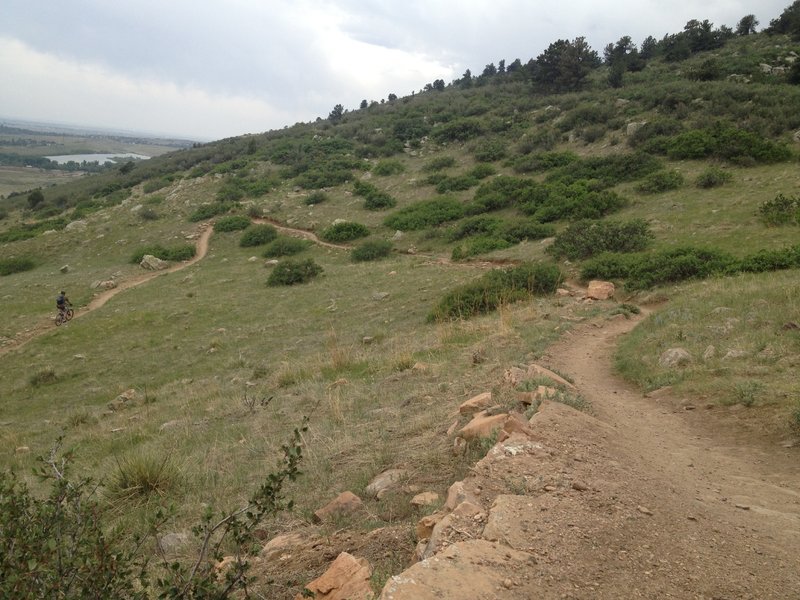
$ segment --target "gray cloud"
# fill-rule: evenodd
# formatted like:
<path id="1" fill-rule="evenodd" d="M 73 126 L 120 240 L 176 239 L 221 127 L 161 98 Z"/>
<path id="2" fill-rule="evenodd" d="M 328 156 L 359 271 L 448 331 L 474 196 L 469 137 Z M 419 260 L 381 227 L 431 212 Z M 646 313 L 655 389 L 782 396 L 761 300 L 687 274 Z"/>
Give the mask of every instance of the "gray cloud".
<path id="1" fill-rule="evenodd" d="M 640 0 L 635 3 L 571 0 L 559 3 L 515 0 L 336 0 L 170 0 L 139 0 L 134 3 L 82 0 L 67 3 L 38 0 L 4 0 L 0 34 L 7 56 L 0 58 L 0 78 L 19 82 L 0 106 L 0 114 L 10 117 L 74 120 L 85 117 L 73 106 L 92 102 L 78 93 L 82 82 L 94 95 L 107 97 L 92 115 L 126 128 L 174 126 L 176 133 L 208 137 L 258 131 L 325 115 L 336 102 L 353 109 L 362 98 L 380 99 L 392 92 L 403 96 L 437 78 L 451 81 L 467 68 L 479 73 L 488 62 L 534 59 L 552 41 L 584 35 L 596 51 L 627 34 L 640 43 L 648 34 L 658 38 L 681 30 L 689 18 L 708 19 L 716 25 L 734 26 L 742 16 L 754 12 L 763 26 L 782 12 L 789 0 L 761 0 L 755 5 L 733 0 L 661 2 Z M 30 95 L 48 88 L 39 77 L 50 81 L 50 104 L 42 97 L 32 103 Z M 48 64 L 71 76 L 71 80 L 46 74 Z M 244 114 L 229 114 L 233 106 L 253 111 L 250 122 Z"/>

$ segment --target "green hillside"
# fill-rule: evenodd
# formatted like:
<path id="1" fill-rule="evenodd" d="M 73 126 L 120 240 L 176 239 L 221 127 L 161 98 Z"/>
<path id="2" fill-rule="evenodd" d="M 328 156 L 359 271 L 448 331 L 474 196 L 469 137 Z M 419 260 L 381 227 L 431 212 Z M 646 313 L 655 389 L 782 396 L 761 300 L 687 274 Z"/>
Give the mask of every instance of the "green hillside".
<path id="1" fill-rule="evenodd" d="M 285 488 L 296 507 L 261 526 L 269 536 L 310 524 L 313 512 L 346 489 L 364 498 L 371 519 L 341 519 L 322 527 L 361 535 L 384 526 L 400 543 L 374 537 L 375 587 L 406 565 L 419 512 L 407 503 L 415 488 L 445 492 L 486 448 L 478 443 L 456 456 L 446 431 L 460 402 L 490 388 L 511 403 L 514 390 L 496 387 L 504 368 L 538 359 L 552 341 L 581 320 L 627 314 L 644 306 L 654 312 L 618 349 L 619 371 L 647 391 L 669 385 L 691 398 L 727 408 L 759 434 L 779 439 L 800 428 L 800 301 L 800 69 L 799 2 L 758 34 L 691 21 L 683 32 L 636 46 L 624 38 L 598 55 L 579 40 L 556 42 L 526 63 L 510 60 L 448 84 L 434 81 L 419 93 L 346 110 L 338 104 L 328 117 L 278 130 L 205 144 L 0 201 L 0 398 L 0 465 L 24 478 L 60 436 L 74 452 L 73 473 L 102 481 L 99 497 L 107 519 L 127 533 L 146 533 L 159 507 L 176 507 L 161 531 L 188 532 L 211 506 L 218 511 L 240 508 L 281 457 L 281 447 L 307 416 L 301 476 Z M 122 292 L 59 329 L 52 324 L 54 295 L 64 288 L 80 313 L 106 281 L 119 286 L 145 272 L 134 259 L 144 254 L 184 260 L 205 227 L 214 227 L 207 255 L 200 261 Z M 407 491 L 372 500 L 363 491 L 374 475 L 394 466 L 409 470 Z M 553 293 L 560 284 L 577 290 L 591 279 L 611 280 L 617 285 L 616 301 L 586 302 Z M 293 597 L 317 566 L 310 563 L 306 572 L 278 573 L 266 597 Z M 661 352 L 680 345 L 696 358 L 684 369 L 659 366 Z M 298 240 L 307 231 L 331 245 Z"/>

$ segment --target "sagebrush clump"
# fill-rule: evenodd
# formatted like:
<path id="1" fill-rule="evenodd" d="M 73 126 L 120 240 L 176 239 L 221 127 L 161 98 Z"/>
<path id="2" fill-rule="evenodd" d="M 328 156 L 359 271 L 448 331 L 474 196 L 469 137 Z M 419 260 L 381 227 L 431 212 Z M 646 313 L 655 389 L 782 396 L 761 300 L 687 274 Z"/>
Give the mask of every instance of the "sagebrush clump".
<path id="1" fill-rule="evenodd" d="M 293 285 L 307 282 L 323 272 L 323 268 L 310 258 L 305 260 L 296 260 L 288 259 L 275 266 L 267 281 L 267 285 L 271 286 L 288 285 Z"/>

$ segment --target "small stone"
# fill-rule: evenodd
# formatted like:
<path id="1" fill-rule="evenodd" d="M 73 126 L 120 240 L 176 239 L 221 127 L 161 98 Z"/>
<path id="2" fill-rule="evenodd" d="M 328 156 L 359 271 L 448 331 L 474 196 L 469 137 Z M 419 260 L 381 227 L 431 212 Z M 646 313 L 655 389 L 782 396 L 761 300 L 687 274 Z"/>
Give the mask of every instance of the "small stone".
<path id="1" fill-rule="evenodd" d="M 544 487 L 544 491 L 548 492 L 552 492 L 557 490 L 556 486 L 550 485 L 545 485 Z"/>
<path id="2" fill-rule="evenodd" d="M 577 491 L 585 491 L 589 490 L 589 486 L 584 483 L 579 481 L 575 481 L 572 485 L 572 488 Z"/>
<path id="3" fill-rule="evenodd" d="M 61 273 L 68 273 L 70 269 L 69 265 L 64 265 L 59 269 Z"/>
<path id="4" fill-rule="evenodd" d="M 650 516 L 654 515 L 652 511 L 646 507 L 639 505 L 638 507 L 637 505 L 637 510 L 641 513 Z"/>
<path id="5" fill-rule="evenodd" d="M 18 454 L 22 454 L 30 452 L 30 448 L 27 446 L 20 446 L 16 448 L 15 449 L 15 453 Z"/>
<path id="6" fill-rule="evenodd" d="M 735 504 L 735 508 L 743 510 L 750 510 L 750 506 L 742 504 Z"/>
<path id="7" fill-rule="evenodd" d="M 434 492 L 424 492 L 414 496 L 411 500 L 411 505 L 418 507 L 429 506 L 437 502 L 439 498 L 438 494 Z"/>
<path id="8" fill-rule="evenodd" d="M 507 589 L 509 589 L 513 588 L 513 581 L 510 579 L 506 578 L 502 583 L 503 587 Z"/>

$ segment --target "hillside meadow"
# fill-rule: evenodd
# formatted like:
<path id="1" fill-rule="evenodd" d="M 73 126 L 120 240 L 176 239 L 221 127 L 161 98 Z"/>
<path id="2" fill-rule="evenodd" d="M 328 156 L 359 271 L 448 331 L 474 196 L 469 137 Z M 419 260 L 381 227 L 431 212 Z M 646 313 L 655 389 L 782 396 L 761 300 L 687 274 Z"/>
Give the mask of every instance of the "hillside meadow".
<path id="1" fill-rule="evenodd" d="M 296 507 L 265 523 L 266 535 L 310 526 L 313 512 L 346 489 L 364 497 L 369 519 L 342 519 L 320 526 L 328 534 L 393 527 L 404 541 L 377 558 L 375 587 L 406 564 L 420 510 L 409 506 L 410 490 L 375 499 L 364 494 L 371 479 L 388 468 L 408 469 L 408 489 L 446 491 L 490 445 L 479 441 L 456 455 L 447 432 L 462 401 L 486 390 L 510 407 L 516 390 L 502 383 L 504 369 L 540 359 L 550 344 L 577 322 L 651 312 L 618 349 L 617 369 L 645 393 L 670 385 L 693 403 L 721 407 L 714 415 L 747 425 L 752 435 L 771 443 L 795 435 L 800 426 L 800 388 L 794 375 L 800 359 L 800 284 L 798 139 L 800 88 L 758 66 L 785 62 L 798 47 L 788 36 L 733 38 L 723 47 L 676 63 L 657 56 L 642 70 L 627 72 L 620 88 L 608 87 L 609 67 L 599 65 L 578 90 L 537 92 L 515 73 L 479 78 L 274 132 L 210 143 L 42 191 L 42 199 L 3 201 L 0 246 L 10 274 L 0 277 L 1 465 L 25 477 L 61 435 L 74 453 L 74 471 L 100 481 L 98 494 L 111 522 L 127 535 L 147 532 L 157 507 L 177 507 L 161 531 L 188 532 L 210 506 L 229 511 L 240 507 L 281 457 L 281 447 L 304 419 L 302 477 L 288 486 Z M 201 231 L 222 222 L 202 260 L 117 294 L 99 309 L 81 315 L 102 281 L 124 282 L 143 273 L 132 257 L 150 252 L 169 258 L 191 250 Z M 573 295 L 527 294 L 528 289 L 502 289 L 500 269 L 551 268 Z M 268 285 L 275 261 L 300 260 L 314 277 L 296 285 Z M 584 302 L 580 293 L 590 271 L 615 282 L 618 292 L 612 301 Z M 64 288 L 80 314 L 64 327 L 53 326 L 55 294 Z M 672 369 L 659 363 L 665 349 L 687 349 L 693 361 Z M 718 63 L 718 77 L 707 80 L 690 76 L 710 58 Z M 340 247 L 286 242 L 287 236 L 313 236 Z M 457 305 L 459 319 L 442 318 L 442 299 Z"/>

